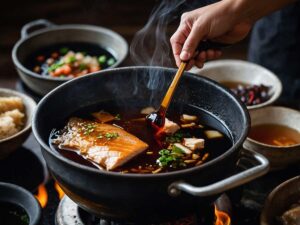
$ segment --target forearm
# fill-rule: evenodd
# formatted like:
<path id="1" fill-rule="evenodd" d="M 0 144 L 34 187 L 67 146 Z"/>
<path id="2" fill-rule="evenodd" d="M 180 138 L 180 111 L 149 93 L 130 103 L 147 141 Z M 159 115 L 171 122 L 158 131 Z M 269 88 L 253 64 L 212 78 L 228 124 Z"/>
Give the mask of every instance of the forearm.
<path id="1" fill-rule="evenodd" d="M 237 19 L 241 21 L 247 21 L 251 23 L 253 23 L 264 16 L 269 14 L 297 1 L 298 0 L 223 0 L 225 1 L 232 6 L 233 12 L 237 14 Z"/>

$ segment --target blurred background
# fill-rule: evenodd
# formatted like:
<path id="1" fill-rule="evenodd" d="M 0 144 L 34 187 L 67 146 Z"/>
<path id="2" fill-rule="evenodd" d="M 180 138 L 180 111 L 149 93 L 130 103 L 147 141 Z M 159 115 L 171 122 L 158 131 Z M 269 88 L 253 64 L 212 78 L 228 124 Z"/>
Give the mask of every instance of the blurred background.
<path id="1" fill-rule="evenodd" d="M 56 24 L 68 24 L 72 23 L 83 24 L 91 24 L 106 27 L 115 31 L 122 35 L 130 45 L 135 33 L 139 30 L 146 24 L 149 17 L 154 6 L 161 2 L 154 0 L 74 0 L 69 0 L 57 1 L 47 0 L 39 1 L 33 0 L 21 1 L 11 0 L 6 2 L 4 6 L 0 7 L 0 25 L 1 29 L 0 36 L 0 86 L 14 88 L 15 82 L 18 77 L 11 58 L 11 52 L 14 45 L 20 38 L 20 32 L 23 25 L 33 20 L 42 18 L 47 19 Z M 246 59 L 247 54 L 248 40 L 246 40 L 224 51 L 222 58 Z M 175 30 L 179 21 L 180 15 L 175 19 L 170 26 L 170 31 Z M 133 65 L 129 55 L 122 66 Z M 194 3 L 196 1 L 189 1 Z"/>

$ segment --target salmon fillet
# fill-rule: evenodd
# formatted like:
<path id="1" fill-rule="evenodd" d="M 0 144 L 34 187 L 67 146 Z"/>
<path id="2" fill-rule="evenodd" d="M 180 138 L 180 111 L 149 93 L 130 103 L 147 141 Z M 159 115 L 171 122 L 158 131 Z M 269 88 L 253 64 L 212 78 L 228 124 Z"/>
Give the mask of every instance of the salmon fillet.
<path id="1" fill-rule="evenodd" d="M 65 128 L 65 132 L 63 134 L 59 135 L 55 142 L 61 148 L 73 149 L 79 151 L 83 156 L 105 168 L 107 170 L 112 170 L 122 165 L 148 148 L 148 145 L 133 135 L 118 127 L 111 125 L 73 117 L 69 121 Z"/>

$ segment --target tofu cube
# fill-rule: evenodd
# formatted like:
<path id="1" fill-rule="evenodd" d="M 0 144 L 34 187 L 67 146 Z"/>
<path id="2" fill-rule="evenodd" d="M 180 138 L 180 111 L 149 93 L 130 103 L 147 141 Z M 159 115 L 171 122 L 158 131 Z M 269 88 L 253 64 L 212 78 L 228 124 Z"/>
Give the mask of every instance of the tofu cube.
<path id="1" fill-rule="evenodd" d="M 192 138 L 184 138 L 184 140 L 183 144 L 187 147 L 192 150 L 201 149 L 205 148 L 204 147 L 205 140 L 204 139 Z"/>
<path id="2" fill-rule="evenodd" d="M 164 132 L 168 134 L 173 134 L 180 129 L 179 125 L 174 122 L 169 120 L 170 119 L 165 118 L 165 123 L 163 129 Z"/>

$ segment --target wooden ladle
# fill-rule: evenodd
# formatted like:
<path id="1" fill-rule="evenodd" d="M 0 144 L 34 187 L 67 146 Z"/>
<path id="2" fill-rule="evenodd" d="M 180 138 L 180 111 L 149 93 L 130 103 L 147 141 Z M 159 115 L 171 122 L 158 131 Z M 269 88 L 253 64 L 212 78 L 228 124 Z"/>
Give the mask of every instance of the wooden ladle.
<path id="1" fill-rule="evenodd" d="M 188 63 L 188 61 L 182 61 L 180 65 L 164 97 L 158 110 L 158 111 L 151 113 L 146 116 L 146 120 L 154 129 L 158 129 L 164 126 L 166 114 L 167 111 L 175 91 L 181 77 Z M 208 41 L 203 41 L 201 42 L 196 50 L 196 54 L 210 49 L 214 50 L 218 50 L 231 46 L 228 44 L 214 42 L 207 40 Z"/>

